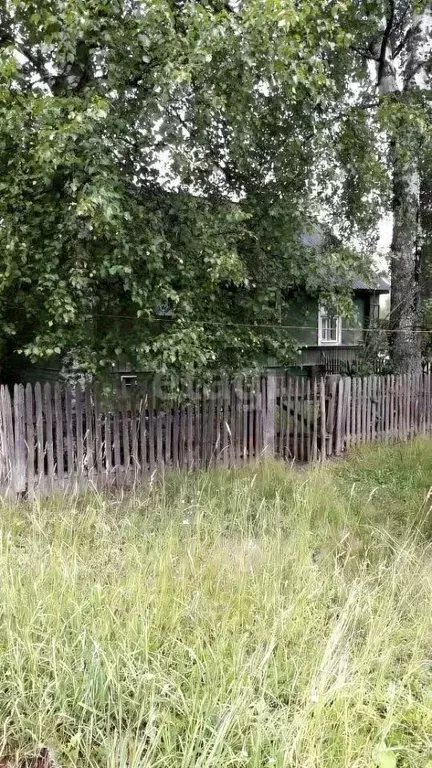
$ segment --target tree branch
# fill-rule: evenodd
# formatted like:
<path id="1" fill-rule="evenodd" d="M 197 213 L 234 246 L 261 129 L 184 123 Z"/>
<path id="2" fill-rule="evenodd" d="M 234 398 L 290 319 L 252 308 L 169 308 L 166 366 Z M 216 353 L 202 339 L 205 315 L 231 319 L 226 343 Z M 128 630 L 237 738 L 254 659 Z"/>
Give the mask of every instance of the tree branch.
<path id="1" fill-rule="evenodd" d="M 395 7 L 395 0 L 390 0 L 389 7 L 389 13 L 385 29 L 384 28 L 380 49 L 380 53 L 378 59 L 379 63 L 377 81 L 379 86 L 386 70 L 387 60 L 387 49 L 394 23 Z"/>
<path id="2" fill-rule="evenodd" d="M 392 59 L 396 59 L 405 47 L 407 43 L 413 35 L 415 31 L 413 27 L 410 27 L 405 34 L 403 38 L 399 43 L 394 50 L 392 55 Z"/>

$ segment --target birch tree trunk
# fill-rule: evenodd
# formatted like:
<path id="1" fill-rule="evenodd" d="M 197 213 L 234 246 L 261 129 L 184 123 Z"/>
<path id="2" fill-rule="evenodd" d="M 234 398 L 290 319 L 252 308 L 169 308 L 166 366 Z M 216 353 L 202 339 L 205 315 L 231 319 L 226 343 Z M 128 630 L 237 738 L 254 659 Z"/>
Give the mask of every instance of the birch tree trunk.
<path id="1" fill-rule="evenodd" d="M 392 281 L 390 327 L 394 332 L 391 336 L 391 355 L 395 373 L 408 371 L 417 372 L 421 371 L 421 336 L 418 332 L 421 324 L 420 307 L 420 261 L 421 245 L 420 212 L 420 185 L 418 148 L 415 142 L 407 147 L 406 136 L 401 136 L 395 130 L 391 138 L 391 153 L 393 196 L 393 232 L 391 248 L 391 277 Z M 381 96 L 394 96 L 424 87 L 425 81 L 423 61 L 430 31 L 430 5 L 420 15 L 413 12 L 411 34 L 407 37 L 405 63 L 402 71 L 396 72 L 391 47 L 391 32 L 392 18 L 388 21 L 387 28 L 390 32 L 383 44 L 379 72 L 378 83 Z"/>

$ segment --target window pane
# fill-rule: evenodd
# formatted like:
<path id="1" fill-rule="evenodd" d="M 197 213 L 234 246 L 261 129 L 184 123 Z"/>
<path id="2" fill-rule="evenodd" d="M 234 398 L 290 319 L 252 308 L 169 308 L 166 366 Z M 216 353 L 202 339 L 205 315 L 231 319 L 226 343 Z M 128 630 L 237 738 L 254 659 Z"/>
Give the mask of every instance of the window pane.
<path id="1" fill-rule="evenodd" d="M 321 341 L 329 343 L 338 343 L 338 316 L 329 314 L 324 312 L 321 315 Z"/>

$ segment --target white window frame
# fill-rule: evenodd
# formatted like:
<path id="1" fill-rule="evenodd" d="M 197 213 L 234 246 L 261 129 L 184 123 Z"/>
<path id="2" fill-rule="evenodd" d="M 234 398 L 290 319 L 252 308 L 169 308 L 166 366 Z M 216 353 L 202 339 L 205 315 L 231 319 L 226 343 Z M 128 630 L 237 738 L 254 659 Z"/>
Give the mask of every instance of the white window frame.
<path id="1" fill-rule="evenodd" d="M 323 324 L 322 322 L 324 317 L 329 315 L 328 309 L 324 306 L 320 304 L 318 315 L 318 346 L 340 346 L 342 341 L 342 317 L 339 315 L 334 315 L 336 318 L 336 340 L 331 340 L 323 339 Z"/>

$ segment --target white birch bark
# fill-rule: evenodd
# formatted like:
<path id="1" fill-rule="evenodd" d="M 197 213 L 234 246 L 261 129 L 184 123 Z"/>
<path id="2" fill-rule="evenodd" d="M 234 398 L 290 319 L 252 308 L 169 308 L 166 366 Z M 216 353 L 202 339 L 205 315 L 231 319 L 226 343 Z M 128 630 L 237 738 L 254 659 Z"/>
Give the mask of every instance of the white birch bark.
<path id="1" fill-rule="evenodd" d="M 421 334 L 417 332 L 420 327 L 420 263 L 421 241 L 420 218 L 420 184 L 418 155 L 415 145 L 410 147 L 409 158 L 403 152 L 403 138 L 396 133 L 391 138 L 391 149 L 393 192 L 393 232 L 391 248 L 391 329 L 395 331 L 391 338 L 391 353 L 395 372 L 419 372 L 421 368 Z M 403 69 L 398 74 L 393 62 L 390 41 L 386 47 L 385 62 L 382 66 L 379 84 L 380 95 L 398 94 L 424 88 L 426 81 L 423 62 L 430 43 L 430 5 L 420 14 L 413 13 L 411 33 L 406 44 Z"/>

